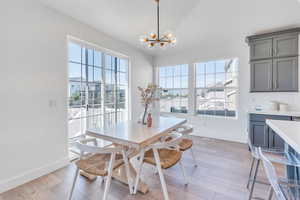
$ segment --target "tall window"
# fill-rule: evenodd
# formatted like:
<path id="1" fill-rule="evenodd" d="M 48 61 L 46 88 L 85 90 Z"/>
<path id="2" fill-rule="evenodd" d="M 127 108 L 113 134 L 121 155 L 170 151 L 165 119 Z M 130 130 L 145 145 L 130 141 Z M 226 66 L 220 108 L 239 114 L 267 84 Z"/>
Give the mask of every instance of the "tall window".
<path id="1" fill-rule="evenodd" d="M 69 107 L 68 111 L 69 127 L 69 137 L 72 138 L 84 133 L 87 128 L 95 128 L 116 123 L 116 122 L 124 120 L 127 118 L 127 104 L 128 100 L 127 96 L 128 86 L 128 59 L 114 56 L 101 52 L 98 48 L 86 47 L 85 45 L 69 42 Z"/>
<path id="2" fill-rule="evenodd" d="M 162 88 L 160 104 L 160 111 L 162 112 L 185 113 L 187 113 L 188 109 L 188 66 L 189 65 L 186 64 L 182 65 L 170 66 L 160 67 L 159 70 L 159 86 Z"/>
<path id="3" fill-rule="evenodd" d="M 210 115 L 228 117 L 232 117 L 236 116 L 236 97 L 238 88 L 237 87 L 237 59 L 231 59 L 229 60 L 222 60 L 209 62 L 197 63 L 196 64 L 196 113 L 200 115 Z"/>
<path id="4" fill-rule="evenodd" d="M 127 109 L 127 99 L 128 77 L 128 61 L 126 60 L 115 57 L 109 55 L 105 55 L 105 74 L 104 72 L 105 78 L 105 103 L 104 108 L 106 115 L 106 121 L 110 124 L 124 120 L 127 114 L 125 112 Z"/>

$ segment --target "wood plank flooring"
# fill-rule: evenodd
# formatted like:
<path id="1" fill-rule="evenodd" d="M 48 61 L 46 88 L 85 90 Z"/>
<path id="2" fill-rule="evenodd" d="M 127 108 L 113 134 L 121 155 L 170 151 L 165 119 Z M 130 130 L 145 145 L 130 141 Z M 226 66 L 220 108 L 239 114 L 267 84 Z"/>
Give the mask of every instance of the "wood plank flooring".
<path id="1" fill-rule="evenodd" d="M 246 184 L 250 165 L 250 156 L 247 146 L 243 144 L 212 139 L 195 137 L 194 151 L 199 164 L 197 168 L 193 167 L 192 163 L 192 158 L 190 152 L 185 152 L 183 162 L 185 165 L 186 171 L 190 178 L 190 183 L 186 188 L 183 184 L 183 178 L 179 165 L 164 171 L 170 198 L 174 200 L 246 200 L 249 192 L 246 188 Z M 74 174 L 75 170 L 74 164 L 71 163 L 69 166 L 37 179 L 7 192 L 0 194 L 0 200 L 66 200 Z M 110 192 L 109 199 L 114 200 L 161 200 L 163 198 L 158 175 L 155 175 L 153 167 L 149 165 L 145 164 L 142 173 L 142 180 L 146 182 L 150 187 L 150 191 L 145 195 L 140 194 L 134 195 L 130 195 L 128 191 L 128 187 L 116 181 L 112 181 Z M 79 177 L 76 186 L 73 200 L 92 200 L 101 199 L 104 187 L 99 178 L 95 181 L 91 182 L 87 180 L 83 177 Z M 257 184 L 255 189 L 254 196 L 266 200 L 268 188 L 267 186 Z M 262 168 L 259 173 L 259 179 L 265 179 Z M 277 167 L 279 173 L 283 175 L 284 168 Z"/>

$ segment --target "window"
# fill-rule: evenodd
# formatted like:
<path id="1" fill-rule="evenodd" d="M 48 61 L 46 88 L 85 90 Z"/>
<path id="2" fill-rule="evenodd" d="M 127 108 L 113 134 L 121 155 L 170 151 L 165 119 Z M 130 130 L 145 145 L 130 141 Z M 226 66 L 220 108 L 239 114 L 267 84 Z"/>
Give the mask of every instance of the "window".
<path id="1" fill-rule="evenodd" d="M 210 115 L 228 117 L 236 117 L 236 97 L 238 88 L 237 85 L 237 59 L 231 59 L 229 60 L 224 60 L 200 63 L 196 63 L 195 67 L 196 79 L 196 113 L 200 115 Z"/>
<path id="2" fill-rule="evenodd" d="M 159 85 L 162 89 L 161 93 L 160 106 L 160 111 L 162 112 L 183 113 L 187 113 L 188 111 L 188 66 L 189 65 L 186 64 L 182 65 L 170 66 L 160 67 L 159 70 Z"/>
<path id="3" fill-rule="evenodd" d="M 127 109 L 128 97 L 127 99 L 128 85 L 128 59 L 122 57 L 114 56 L 102 51 L 98 47 L 93 47 L 80 43 L 70 41 L 68 45 L 69 55 L 69 96 L 69 107 L 68 111 L 69 129 L 69 138 L 74 138 L 84 133 L 87 128 L 95 128 L 113 124 L 120 121 L 126 120 L 128 114 Z"/>
<path id="4" fill-rule="evenodd" d="M 201 62 L 190 65 L 187 64 L 171 66 L 162 66 L 158 68 L 158 83 L 161 89 L 162 89 L 160 97 L 160 112 L 179 113 L 188 113 L 189 111 L 198 115 L 203 115 L 216 116 L 230 118 L 236 117 L 238 86 L 238 59 L 227 59 L 225 60 L 220 60 L 208 62 Z M 188 69 L 192 67 L 192 71 Z M 194 80 L 190 82 L 187 80 Z"/>

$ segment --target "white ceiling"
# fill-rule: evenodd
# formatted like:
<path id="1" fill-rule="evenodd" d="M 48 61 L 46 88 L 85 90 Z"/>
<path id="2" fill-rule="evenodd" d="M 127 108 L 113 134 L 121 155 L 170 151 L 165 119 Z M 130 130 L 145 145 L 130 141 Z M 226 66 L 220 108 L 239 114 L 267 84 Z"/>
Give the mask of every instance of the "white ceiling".
<path id="1" fill-rule="evenodd" d="M 170 30 L 175 33 L 178 39 L 178 44 L 175 48 L 163 50 L 149 50 L 142 47 L 139 42 L 139 36 L 156 30 L 156 21 L 155 4 L 153 0 L 38 0 L 49 6 L 84 23 L 88 24 L 105 33 L 113 37 L 126 42 L 131 45 L 139 48 L 149 54 L 156 55 L 163 55 L 175 53 L 189 49 L 199 45 L 204 45 L 213 40 L 222 38 L 226 39 L 238 34 L 244 36 L 262 31 L 284 27 L 291 27 L 300 25 L 300 3 L 296 0 L 161 0 L 161 31 Z"/>

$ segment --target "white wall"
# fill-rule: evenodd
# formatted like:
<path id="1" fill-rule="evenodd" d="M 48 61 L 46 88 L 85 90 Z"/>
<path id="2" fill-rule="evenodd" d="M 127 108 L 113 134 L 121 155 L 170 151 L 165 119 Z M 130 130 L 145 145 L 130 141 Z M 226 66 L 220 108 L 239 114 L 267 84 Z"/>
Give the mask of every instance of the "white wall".
<path id="1" fill-rule="evenodd" d="M 178 38 L 178 43 L 177 47 L 169 51 L 164 52 L 156 58 L 156 65 L 162 65 L 191 63 L 202 61 L 208 61 L 217 59 L 232 58 L 238 58 L 240 63 L 239 68 L 240 92 L 238 99 L 238 120 L 203 117 L 197 117 L 189 116 L 190 122 L 196 125 L 196 134 L 204 136 L 236 141 L 245 141 L 246 118 L 247 118 L 246 110 L 257 104 L 267 105 L 270 100 L 278 100 L 290 104 L 290 109 L 300 110 L 300 93 L 249 93 L 250 77 L 249 54 L 249 48 L 245 41 L 245 37 L 259 32 L 266 32 L 278 29 L 294 27 L 298 27 L 300 22 L 299 2 L 295 0 L 244 0 L 246 1 L 236 0 L 223 1 L 215 0 L 203 0 L 193 7 L 182 22 L 176 28 L 175 34 Z"/>
<path id="2" fill-rule="evenodd" d="M 133 110 L 133 118 L 137 117 L 140 112 L 139 102 L 136 87 L 143 86 L 152 81 L 152 58 L 145 55 L 123 43 L 115 40 L 92 28 L 66 16 L 60 14 L 53 10 L 47 8 L 33 0 L 22 1 L 18 0 L 2 0 L 0 8 L 1 15 L 0 20 L 1 29 L 0 34 L 0 53 L 1 57 L 0 78 L 0 123 L 0 156 L 1 160 L 0 175 L 0 193 L 8 189 L 65 165 L 68 161 L 67 138 L 67 35 L 71 35 L 109 49 L 117 51 L 131 57 L 131 75 L 132 97 L 131 102 Z M 50 107 L 49 101 L 57 102 L 54 106 Z"/>
<path id="3" fill-rule="evenodd" d="M 226 119 L 218 117 L 198 116 L 177 114 L 176 116 L 187 117 L 189 122 L 195 127 L 195 135 L 221 139 L 233 141 L 244 142 L 246 141 L 245 132 L 247 125 L 247 110 L 254 108 L 257 105 L 261 105 L 267 109 L 269 105 L 269 101 L 274 100 L 287 103 L 290 105 L 289 109 L 300 111 L 300 93 L 249 93 L 250 83 L 249 48 L 245 41 L 246 34 L 241 34 L 243 33 L 233 31 L 230 36 L 230 31 L 227 38 L 214 38 L 214 40 L 209 40 L 203 45 L 195 46 L 195 47 L 173 55 L 158 56 L 155 60 L 155 65 L 158 66 L 181 64 L 187 63 L 193 65 L 194 62 L 216 60 L 230 58 L 239 58 L 239 84 L 238 107 L 238 119 Z"/>

